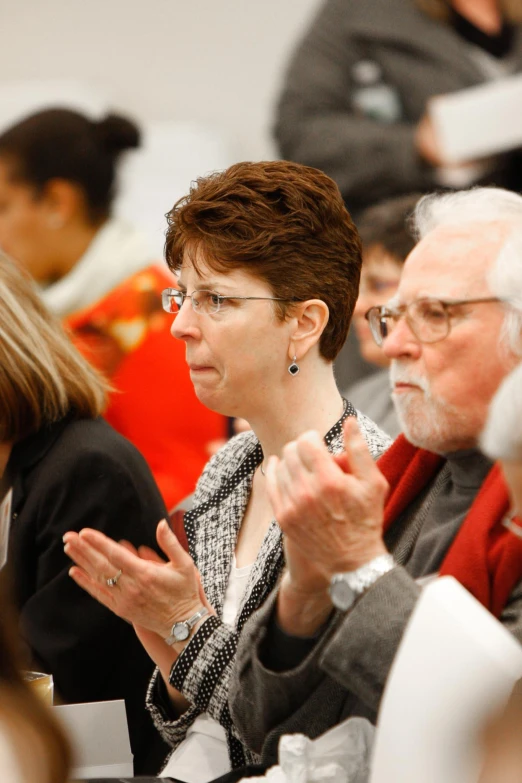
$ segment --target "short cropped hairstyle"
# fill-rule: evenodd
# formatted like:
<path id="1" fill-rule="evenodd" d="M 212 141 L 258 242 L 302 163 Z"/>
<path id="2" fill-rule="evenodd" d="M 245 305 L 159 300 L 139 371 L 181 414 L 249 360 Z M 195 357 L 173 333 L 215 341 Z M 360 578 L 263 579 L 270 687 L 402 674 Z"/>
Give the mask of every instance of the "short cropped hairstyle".
<path id="1" fill-rule="evenodd" d="M 193 184 L 188 195 L 178 201 L 167 215 L 168 224 L 165 249 L 166 260 L 171 270 L 178 271 L 187 250 L 194 262 L 197 250 L 202 251 L 206 264 L 215 271 L 226 272 L 236 269 L 244 269 L 266 282 L 275 296 L 286 300 L 303 301 L 315 298 L 324 301 L 329 309 L 329 318 L 319 342 L 320 354 L 328 361 L 334 360 L 345 341 L 358 293 L 361 262 L 361 246 L 358 233 L 334 181 L 317 169 L 285 161 L 257 162 L 242 162 L 198 180 Z M 273 305 L 282 320 L 292 306 L 278 301 Z"/>
<path id="2" fill-rule="evenodd" d="M 57 318 L 47 310 L 38 295 L 31 280 L 11 261 L 0 255 L 0 441 L 16 441 L 69 414 L 77 418 L 95 418 L 104 409 L 108 386 L 71 343 Z"/>
<path id="3" fill-rule="evenodd" d="M 375 246 L 380 246 L 401 265 L 417 243 L 410 225 L 410 219 L 417 203 L 422 196 L 421 192 L 410 194 L 387 199 L 364 210 L 357 222 L 359 232 L 363 246 L 363 258 L 365 249 Z"/>

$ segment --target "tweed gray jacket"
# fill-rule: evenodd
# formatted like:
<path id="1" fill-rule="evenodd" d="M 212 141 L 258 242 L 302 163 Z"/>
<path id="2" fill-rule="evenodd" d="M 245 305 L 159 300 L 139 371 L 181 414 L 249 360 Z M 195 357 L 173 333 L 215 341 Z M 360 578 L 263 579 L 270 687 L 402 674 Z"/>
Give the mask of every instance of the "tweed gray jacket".
<path id="1" fill-rule="evenodd" d="M 254 473 L 263 459 L 262 449 L 254 433 L 250 431 L 234 437 L 210 460 L 197 485 L 193 509 L 185 514 L 184 521 L 190 552 L 199 570 L 206 596 L 217 613 L 201 625 L 172 667 L 170 683 L 184 695 L 192 706 L 176 720 L 170 720 L 161 707 L 157 695 L 157 669 L 151 681 L 146 702 L 156 726 L 165 740 L 175 749 L 185 737 L 187 730 L 199 714 L 206 712 L 223 726 L 227 732 L 230 759 L 232 767 L 258 761 L 258 756 L 247 749 L 240 739 L 231 719 L 228 706 L 229 682 L 240 633 L 247 619 L 261 606 L 276 584 L 284 564 L 281 530 L 274 519 L 270 525 L 253 566 L 237 617 L 236 627 L 231 627 L 222 621 L 223 604 L 237 538 L 250 495 Z M 389 447 L 391 440 L 365 415 L 355 411 L 351 403 L 345 401 L 344 415 L 325 436 L 325 441 L 332 454 L 343 450 L 342 423 L 348 415 L 355 415 L 371 454 L 376 459 Z"/>

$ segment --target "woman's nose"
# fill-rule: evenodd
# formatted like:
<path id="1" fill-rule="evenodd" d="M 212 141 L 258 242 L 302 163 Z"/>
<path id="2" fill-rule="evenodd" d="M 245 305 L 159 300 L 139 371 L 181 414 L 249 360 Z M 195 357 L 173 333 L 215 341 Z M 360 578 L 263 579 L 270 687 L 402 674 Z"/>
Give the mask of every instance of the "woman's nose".
<path id="1" fill-rule="evenodd" d="M 199 332 L 199 325 L 198 321 L 199 317 L 193 310 L 190 298 L 187 296 L 172 323 L 171 329 L 171 333 L 174 338 L 184 340 L 197 337 Z"/>

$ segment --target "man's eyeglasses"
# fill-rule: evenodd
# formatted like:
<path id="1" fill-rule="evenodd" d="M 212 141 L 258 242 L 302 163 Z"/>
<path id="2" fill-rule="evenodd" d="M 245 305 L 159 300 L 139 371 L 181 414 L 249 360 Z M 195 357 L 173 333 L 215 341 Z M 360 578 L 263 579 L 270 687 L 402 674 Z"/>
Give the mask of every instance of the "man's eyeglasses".
<path id="1" fill-rule="evenodd" d="M 169 313 L 176 314 L 180 311 L 186 298 L 190 298 L 193 310 L 198 313 L 215 314 L 220 310 L 223 304 L 229 300 L 262 300 L 288 302 L 298 300 L 289 300 L 275 297 L 237 296 L 224 296 L 209 290 L 198 290 L 190 294 L 174 288 L 168 288 L 162 291 L 162 305 L 164 310 Z"/>
<path id="2" fill-rule="evenodd" d="M 449 335 L 451 328 L 451 308 L 461 305 L 470 305 L 505 301 L 496 297 L 449 301 L 444 301 L 433 298 L 422 298 L 414 301 L 407 305 L 394 306 L 374 306 L 365 313 L 365 317 L 368 321 L 373 337 L 378 346 L 382 346 L 385 339 L 390 335 L 400 318 L 404 316 L 412 333 L 421 343 L 433 343 L 443 340 Z"/>

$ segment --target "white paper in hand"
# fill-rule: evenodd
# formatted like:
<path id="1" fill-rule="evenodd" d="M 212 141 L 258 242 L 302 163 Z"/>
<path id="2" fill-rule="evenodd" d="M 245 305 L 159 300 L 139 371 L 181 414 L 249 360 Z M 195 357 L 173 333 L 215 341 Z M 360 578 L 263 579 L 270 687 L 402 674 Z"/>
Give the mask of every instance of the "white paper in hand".
<path id="1" fill-rule="evenodd" d="M 522 146 L 522 73 L 489 82 L 485 84 L 448 94 L 434 97 L 430 100 L 428 109 L 443 156 L 450 163 L 458 163 L 479 159 Z"/>
<path id="2" fill-rule="evenodd" d="M 522 648 L 508 631 L 452 577 L 444 577 L 430 584 L 424 589 L 406 630 L 388 680 L 379 715 L 370 783 L 420 783 L 476 783 L 481 762 L 479 736 L 486 720 L 496 708 L 506 702 L 515 683 L 522 675 Z"/>

